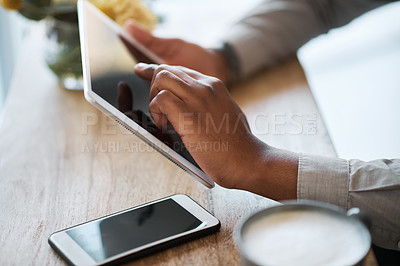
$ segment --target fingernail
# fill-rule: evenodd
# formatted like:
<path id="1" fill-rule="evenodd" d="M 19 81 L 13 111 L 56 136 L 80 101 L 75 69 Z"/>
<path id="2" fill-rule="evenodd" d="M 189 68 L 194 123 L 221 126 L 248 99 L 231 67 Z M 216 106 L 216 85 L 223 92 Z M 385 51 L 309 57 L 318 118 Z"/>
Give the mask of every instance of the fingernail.
<path id="1" fill-rule="evenodd" d="M 137 70 L 143 70 L 147 68 L 148 68 L 148 64 L 143 63 L 139 63 L 135 65 L 134 69 Z"/>

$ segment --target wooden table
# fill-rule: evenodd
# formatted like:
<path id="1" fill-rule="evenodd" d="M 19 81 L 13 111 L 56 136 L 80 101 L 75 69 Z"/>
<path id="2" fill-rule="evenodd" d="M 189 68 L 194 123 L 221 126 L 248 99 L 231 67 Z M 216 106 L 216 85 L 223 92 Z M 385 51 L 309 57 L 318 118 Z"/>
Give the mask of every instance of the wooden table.
<path id="1" fill-rule="evenodd" d="M 240 263 L 238 252 L 232 240 L 232 232 L 238 219 L 256 210 L 279 203 L 244 191 L 230 190 L 219 187 L 209 190 L 148 146 L 101 113 L 85 101 L 82 92 L 67 91 L 58 87 L 56 79 L 46 66 L 41 55 L 42 44 L 36 30 L 27 38 L 19 59 L 4 111 L 4 119 L 0 128 L 0 265 L 59 265 L 65 263 L 47 244 L 47 237 L 54 231 L 176 193 L 187 194 L 220 219 L 222 226 L 218 233 L 156 254 L 131 263 L 134 265 L 236 265 Z M 308 86 L 303 72 L 297 60 L 293 59 L 282 65 L 263 73 L 232 89 L 232 95 L 247 115 L 250 123 L 260 138 L 272 145 L 295 151 L 331 155 L 335 153 Z"/>

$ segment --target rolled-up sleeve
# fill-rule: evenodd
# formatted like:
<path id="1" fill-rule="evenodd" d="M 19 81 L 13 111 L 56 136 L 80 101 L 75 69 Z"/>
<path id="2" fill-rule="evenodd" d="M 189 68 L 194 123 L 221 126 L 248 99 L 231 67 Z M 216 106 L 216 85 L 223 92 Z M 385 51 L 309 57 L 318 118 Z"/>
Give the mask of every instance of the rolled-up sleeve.
<path id="1" fill-rule="evenodd" d="M 381 247 L 396 250 L 400 250 L 400 159 L 388 160 L 377 160 L 368 162 L 364 162 L 359 160 L 348 160 L 313 155 L 301 154 L 299 160 L 297 195 L 298 199 L 304 199 L 321 201 L 337 205 L 347 210 L 353 207 L 357 207 L 366 211 L 371 215 L 372 221 L 371 232 L 373 243 Z"/>

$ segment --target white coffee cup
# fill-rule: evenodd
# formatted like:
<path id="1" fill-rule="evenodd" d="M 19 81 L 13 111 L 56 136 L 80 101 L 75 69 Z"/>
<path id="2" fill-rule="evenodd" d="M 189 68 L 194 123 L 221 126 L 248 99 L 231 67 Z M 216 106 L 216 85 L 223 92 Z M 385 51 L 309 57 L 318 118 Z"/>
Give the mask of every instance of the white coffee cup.
<path id="1" fill-rule="evenodd" d="M 362 265 L 371 245 L 371 238 L 366 224 L 367 222 L 366 216 L 361 213 L 359 209 L 355 208 L 346 212 L 338 207 L 323 203 L 308 201 L 301 202 L 290 202 L 260 211 L 242 220 L 236 227 L 234 233 L 234 238 L 240 252 L 243 265 L 294 265 L 298 266 L 305 265 L 309 266 L 316 265 Z"/>

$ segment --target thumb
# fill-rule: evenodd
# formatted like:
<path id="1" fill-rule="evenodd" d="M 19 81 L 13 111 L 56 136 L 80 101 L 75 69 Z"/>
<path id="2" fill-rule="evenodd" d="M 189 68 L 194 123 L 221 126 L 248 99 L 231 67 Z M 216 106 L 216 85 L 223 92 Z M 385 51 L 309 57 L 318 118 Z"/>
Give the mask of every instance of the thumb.
<path id="1" fill-rule="evenodd" d="M 150 50 L 162 58 L 165 59 L 164 57 L 167 55 L 170 50 L 176 43 L 176 39 L 160 38 L 153 35 L 148 31 L 134 21 L 134 20 L 130 19 L 125 23 L 124 28 L 128 34 L 129 34 L 148 49 Z"/>
<path id="2" fill-rule="evenodd" d="M 145 29 L 140 25 L 133 20 L 134 19 L 130 19 L 125 23 L 124 27 L 126 31 L 138 41 L 143 44 L 147 46 L 147 44 L 151 44 L 156 37 L 153 36 L 150 32 Z"/>

